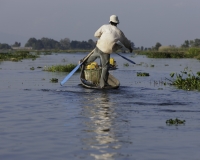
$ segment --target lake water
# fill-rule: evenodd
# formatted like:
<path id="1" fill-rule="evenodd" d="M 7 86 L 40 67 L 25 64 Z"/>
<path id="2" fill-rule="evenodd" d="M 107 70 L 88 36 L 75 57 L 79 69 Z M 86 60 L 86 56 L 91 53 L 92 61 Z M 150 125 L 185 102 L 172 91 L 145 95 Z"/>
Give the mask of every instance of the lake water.
<path id="1" fill-rule="evenodd" d="M 200 70 L 200 61 L 193 59 L 151 59 L 144 56 L 140 56 L 129 54 L 123 55 L 140 65 L 133 65 L 129 63 L 128 67 L 124 65 L 127 61 L 114 54 L 110 55 L 117 61 L 118 69 L 110 72 L 119 80 L 121 85 L 119 89 L 111 90 L 97 90 L 87 89 L 80 86 L 79 73 L 75 73 L 62 87 L 59 83 L 51 83 L 50 78 L 58 78 L 60 83 L 68 73 L 55 73 L 42 71 L 42 67 L 58 64 L 63 64 L 76 63 L 87 54 L 82 53 L 74 54 L 55 54 L 42 56 L 34 61 L 30 60 L 24 60 L 21 62 L 0 62 L 0 160 L 49 160 L 84 159 L 91 160 L 95 159 L 100 160 L 167 160 L 171 159 L 182 160 L 200 160 L 200 151 L 200 92 L 194 91 L 190 91 L 178 90 L 173 86 L 163 84 L 169 76 L 171 72 L 181 72 L 186 66 L 195 73 Z M 186 121 L 184 125 L 172 126 L 166 125 L 166 120 L 178 118 Z M 137 72 L 146 72 L 151 75 L 148 77 L 137 77 Z M 29 70 L 32 66 L 36 70 Z M 149 66 L 154 64 L 154 68 Z"/>

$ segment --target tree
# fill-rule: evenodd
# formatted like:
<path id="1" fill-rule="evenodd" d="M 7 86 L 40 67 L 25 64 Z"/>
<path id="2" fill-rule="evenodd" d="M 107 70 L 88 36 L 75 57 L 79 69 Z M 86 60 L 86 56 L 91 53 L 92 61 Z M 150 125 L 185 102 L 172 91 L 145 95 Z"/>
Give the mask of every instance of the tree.
<path id="1" fill-rule="evenodd" d="M 88 42 L 89 45 L 90 43 L 91 48 L 95 48 L 96 44 L 92 39 L 89 39 Z"/>
<path id="2" fill-rule="evenodd" d="M 190 43 L 191 47 L 200 47 L 200 39 L 196 39 L 194 40 L 190 40 Z"/>
<path id="3" fill-rule="evenodd" d="M 70 46 L 72 49 L 93 49 L 95 45 L 95 42 L 93 42 L 90 40 L 89 39 L 89 43 L 85 41 L 80 42 L 82 41 L 71 41 Z"/>
<path id="4" fill-rule="evenodd" d="M 185 40 L 185 42 L 180 46 L 183 48 L 188 48 L 190 45 L 189 40 Z"/>
<path id="5" fill-rule="evenodd" d="M 61 47 L 60 43 L 59 42 L 52 39 L 43 37 L 41 40 L 43 45 L 43 49 L 60 49 Z"/>
<path id="6" fill-rule="evenodd" d="M 135 49 L 135 45 L 134 42 L 132 42 L 130 41 L 132 49 Z"/>
<path id="7" fill-rule="evenodd" d="M 73 50 L 74 49 L 78 48 L 78 46 L 79 42 L 77 41 L 71 41 L 70 46 Z"/>
<path id="8" fill-rule="evenodd" d="M 65 39 L 61 39 L 60 42 L 61 49 L 65 50 L 66 49 L 70 49 L 70 39 L 68 38 L 63 38 Z"/>
<path id="9" fill-rule="evenodd" d="M 20 42 L 16 42 L 11 46 L 14 47 L 20 47 L 21 45 L 21 43 Z"/>
<path id="10" fill-rule="evenodd" d="M 155 46 L 156 47 L 152 47 L 156 50 L 158 50 L 160 46 L 161 47 L 162 46 L 161 43 L 157 42 Z"/>
<path id="11" fill-rule="evenodd" d="M 0 42 L 0 49 L 11 49 L 11 46 L 5 43 L 1 44 Z"/>
<path id="12" fill-rule="evenodd" d="M 36 47 L 37 39 L 35 38 L 30 38 L 25 45 L 25 47 L 32 47 L 32 49 L 36 49 Z"/>
<path id="13" fill-rule="evenodd" d="M 37 40 L 35 44 L 33 44 L 33 49 L 39 50 L 44 49 L 44 46 L 42 41 L 41 40 Z"/>

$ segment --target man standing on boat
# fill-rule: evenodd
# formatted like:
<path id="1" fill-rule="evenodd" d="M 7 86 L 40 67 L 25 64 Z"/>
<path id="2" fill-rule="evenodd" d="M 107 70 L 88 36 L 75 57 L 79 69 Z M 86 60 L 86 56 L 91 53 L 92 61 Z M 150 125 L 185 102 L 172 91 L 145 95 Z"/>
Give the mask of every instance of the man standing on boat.
<path id="1" fill-rule="evenodd" d="M 102 71 L 100 81 L 100 88 L 104 88 L 108 85 L 107 83 L 109 72 L 108 73 L 109 65 L 110 54 L 117 51 L 119 49 L 123 47 L 117 43 L 119 42 L 122 43 L 124 46 L 132 52 L 131 44 L 130 41 L 129 41 L 121 30 L 117 28 L 117 24 L 119 24 L 119 21 L 118 16 L 114 15 L 111 15 L 110 18 L 109 24 L 106 24 L 102 26 L 95 32 L 94 36 L 98 38 L 97 45 L 96 43 L 96 48 L 94 49 L 94 53 L 87 59 L 85 63 L 86 65 L 94 61 L 99 57 L 102 65 Z"/>

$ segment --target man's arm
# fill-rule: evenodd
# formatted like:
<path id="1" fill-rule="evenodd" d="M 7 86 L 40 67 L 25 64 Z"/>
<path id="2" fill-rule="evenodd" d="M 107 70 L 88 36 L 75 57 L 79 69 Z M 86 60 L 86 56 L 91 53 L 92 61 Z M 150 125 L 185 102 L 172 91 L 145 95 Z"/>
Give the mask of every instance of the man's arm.
<path id="1" fill-rule="evenodd" d="M 129 48 L 129 50 L 132 54 L 132 50 L 133 50 L 131 46 L 131 42 L 127 39 L 123 32 L 121 32 L 121 37 L 120 41 L 128 50 Z"/>
<path id="2" fill-rule="evenodd" d="M 95 32 L 94 37 L 99 38 L 100 38 L 103 32 L 102 31 L 102 27 L 101 27 Z"/>

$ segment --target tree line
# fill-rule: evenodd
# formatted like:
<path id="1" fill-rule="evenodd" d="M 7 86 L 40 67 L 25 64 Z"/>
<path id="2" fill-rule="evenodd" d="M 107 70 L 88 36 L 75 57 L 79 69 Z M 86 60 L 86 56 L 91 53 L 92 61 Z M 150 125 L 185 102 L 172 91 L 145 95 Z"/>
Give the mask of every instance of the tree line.
<path id="1" fill-rule="evenodd" d="M 185 40 L 185 42 L 180 46 L 183 48 L 196 47 L 200 47 L 200 39 L 196 39 L 192 40 Z"/>
<path id="2" fill-rule="evenodd" d="M 69 38 L 60 39 L 62 40 L 58 41 L 50 38 L 46 38 L 44 37 L 40 39 L 32 38 L 31 38 L 26 42 L 25 47 L 32 47 L 33 50 L 50 50 L 54 49 L 59 50 L 78 49 L 84 49 L 88 50 L 89 49 L 93 49 L 95 47 L 96 43 L 91 39 L 90 39 L 87 41 L 82 41 L 72 40 L 71 42 Z M 12 49 L 12 47 L 20 47 L 21 45 L 21 43 L 17 42 L 16 41 L 13 45 L 3 44 L 0 43 L 0 49 Z"/>
<path id="3" fill-rule="evenodd" d="M 94 48 L 96 43 L 91 39 L 90 39 L 87 41 L 75 41 L 77 40 L 72 41 L 71 42 L 69 38 L 60 39 L 62 40 L 58 41 L 57 41 L 53 39 L 47 38 L 35 39 L 37 38 L 30 38 L 25 45 L 25 47 L 32 47 L 32 49 L 37 50 L 48 50 L 55 49 L 60 50 L 77 49 L 92 49 Z"/>
<path id="4" fill-rule="evenodd" d="M 55 40 L 50 38 L 46 38 L 44 37 L 40 39 L 37 39 L 33 37 L 32 38 L 28 38 L 30 39 L 25 43 L 25 47 L 30 47 L 34 50 L 61 50 L 78 49 L 89 50 L 95 48 L 96 44 L 97 43 L 92 40 L 93 39 L 89 39 L 88 41 L 82 41 L 72 40 L 71 42 L 69 38 L 66 38 L 59 40 L 61 41 L 57 41 Z M 0 43 L 0 49 L 12 49 L 12 47 L 20 47 L 21 45 L 21 43 L 19 42 L 15 42 L 13 45 L 3 44 Z M 135 48 L 135 46 L 133 42 L 131 42 L 132 47 Z"/>
<path id="5" fill-rule="evenodd" d="M 51 50 L 55 49 L 57 50 L 82 49 L 87 49 L 85 50 L 93 49 L 97 43 L 90 39 L 87 41 L 82 41 L 72 40 L 71 42 L 69 38 L 60 39 L 62 40 L 58 41 L 57 41 L 53 39 L 44 37 L 40 39 L 32 38 L 31 38 L 26 42 L 25 47 L 32 47 L 33 50 Z M 196 39 L 192 40 L 185 40 L 183 44 L 181 44 L 181 48 L 198 47 L 200 47 L 200 39 Z M 135 47 L 135 45 L 132 41 L 131 44 L 131 45 L 134 50 L 158 50 L 159 47 L 162 46 L 161 43 L 157 42 L 152 48 L 144 48 L 143 46 L 139 47 Z M 12 49 L 12 47 L 20 47 L 22 43 L 18 42 L 13 43 L 15 44 L 9 45 L 5 43 L 0 44 L 0 49 Z"/>
<path id="6" fill-rule="evenodd" d="M 200 47 L 200 39 L 197 38 L 193 40 L 185 40 L 183 44 L 181 44 L 180 48 L 186 48 L 195 47 L 193 48 L 198 47 L 196 48 Z M 139 50 L 143 50 L 141 51 L 146 50 L 144 51 L 149 50 L 159 50 L 159 48 L 163 45 L 159 42 L 157 42 L 154 47 L 153 45 L 151 48 L 144 48 L 142 45 L 140 49 L 139 47 L 135 49 Z M 169 45 L 169 47 L 173 48 L 177 48 L 176 47 L 175 45 Z"/>

